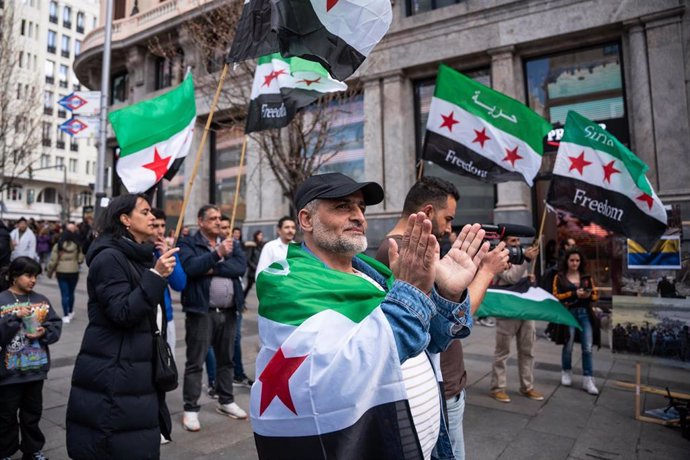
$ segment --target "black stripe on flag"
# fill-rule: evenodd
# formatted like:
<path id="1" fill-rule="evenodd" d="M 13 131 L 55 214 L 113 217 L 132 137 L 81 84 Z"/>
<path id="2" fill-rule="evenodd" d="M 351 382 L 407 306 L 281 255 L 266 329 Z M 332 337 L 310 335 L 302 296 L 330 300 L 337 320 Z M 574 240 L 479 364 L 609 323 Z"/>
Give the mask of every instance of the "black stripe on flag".
<path id="1" fill-rule="evenodd" d="M 421 447 L 414 428 L 408 401 L 399 401 L 376 406 L 370 409 L 353 425 L 340 431 L 319 435 L 296 437 L 271 437 L 254 434 L 259 459 L 319 459 L 358 460 L 366 459 L 397 460 L 417 460 L 422 459 Z"/>
<path id="2" fill-rule="evenodd" d="M 269 129 L 275 129 L 287 126 L 295 116 L 296 110 L 294 102 L 286 101 L 281 93 L 261 94 L 257 98 L 251 101 L 248 110 L 245 133 L 247 133 Z"/>
<path id="3" fill-rule="evenodd" d="M 296 0 L 277 0 L 275 4 L 273 26 L 276 31 L 280 50 L 283 56 L 297 56 L 309 60 L 315 61 L 323 65 L 336 80 L 345 81 L 362 64 L 366 57 L 359 52 L 340 37 L 328 31 L 320 21 L 313 9 L 310 1 Z"/>
<path id="4" fill-rule="evenodd" d="M 270 0 L 253 0 L 244 4 L 243 11 L 237 26 L 236 32 L 226 62 L 237 62 L 262 56 L 272 54 L 279 51 L 278 41 L 276 35 L 272 30 L 271 21 L 271 12 L 272 8 Z"/>
<path id="5" fill-rule="evenodd" d="M 445 136 L 427 130 L 425 138 L 423 153 L 423 159 L 434 162 L 443 168 L 454 173 L 471 177 L 484 182 L 494 183 L 510 181 L 525 181 L 524 176 L 518 172 L 506 170 L 488 158 L 481 155 Z"/>
<path id="6" fill-rule="evenodd" d="M 641 210 L 628 196 L 573 178 L 554 174 L 546 201 L 555 207 L 571 213 L 585 220 L 596 223 L 607 229 L 624 235 L 645 246 L 662 236 L 666 228 L 664 224 Z"/>

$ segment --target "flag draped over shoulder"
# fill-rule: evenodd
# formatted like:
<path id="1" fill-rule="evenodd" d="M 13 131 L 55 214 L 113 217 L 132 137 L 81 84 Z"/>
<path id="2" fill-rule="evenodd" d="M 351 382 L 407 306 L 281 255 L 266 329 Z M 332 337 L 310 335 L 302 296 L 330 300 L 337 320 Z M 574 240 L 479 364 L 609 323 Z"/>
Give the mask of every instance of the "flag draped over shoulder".
<path id="1" fill-rule="evenodd" d="M 554 296 L 543 289 L 529 286 L 529 282 L 526 278 L 520 282 L 508 288 L 496 288 L 488 289 L 484 299 L 478 311 L 476 316 L 485 317 L 490 316 L 524 320 L 539 320 L 581 328 L 578 322 L 572 315 Z"/>
<path id="2" fill-rule="evenodd" d="M 227 61 L 236 62 L 279 51 L 285 57 L 296 56 L 321 63 L 336 80 L 344 80 L 355 72 L 378 42 L 383 38 L 393 20 L 390 0 L 246 0 Z"/>
<path id="3" fill-rule="evenodd" d="M 253 83 L 245 132 L 248 133 L 265 129 L 285 127 L 291 121 L 299 109 L 310 104 L 326 93 L 347 90 L 347 84 L 332 79 L 324 67 L 317 63 L 299 58 L 282 58 L 279 53 L 259 58 Z"/>
<path id="4" fill-rule="evenodd" d="M 646 177 L 647 165 L 613 136 L 597 124 L 571 110 L 568 114 L 554 167 L 553 177 L 546 201 L 553 206 L 571 213 L 582 219 L 594 222 L 609 230 L 622 234 L 647 246 L 665 233 L 667 225 L 666 210 Z"/>
<path id="5" fill-rule="evenodd" d="M 543 153 L 543 137 L 552 129 L 550 124 L 523 104 L 478 82 L 442 64 L 439 68 L 434 95 L 430 107 L 422 158 L 433 162 L 454 173 L 469 176 L 482 181 L 495 183 L 522 179 L 531 186 L 540 167 Z"/>
<path id="6" fill-rule="evenodd" d="M 196 117 L 193 77 L 189 74 L 179 86 L 157 97 L 111 112 L 109 117 L 120 148 L 119 157 L 116 164 L 116 171 L 129 193 L 140 193 L 146 191 L 158 183 L 162 178 L 171 179 L 174 175 L 191 148 Z"/>
<path id="7" fill-rule="evenodd" d="M 257 279 L 257 292 L 259 299 L 258 323 L 261 347 L 256 364 L 257 380 L 251 390 L 250 412 L 259 458 L 384 458 L 408 458 L 402 446 L 408 436 L 415 436 L 408 413 L 407 397 L 392 330 L 380 307 L 386 293 L 359 276 L 330 269 L 298 245 L 290 244 L 287 259 L 273 264 L 262 272 Z M 365 256 L 359 256 L 388 279 L 388 287 L 393 283 L 391 272 L 380 263 Z"/>

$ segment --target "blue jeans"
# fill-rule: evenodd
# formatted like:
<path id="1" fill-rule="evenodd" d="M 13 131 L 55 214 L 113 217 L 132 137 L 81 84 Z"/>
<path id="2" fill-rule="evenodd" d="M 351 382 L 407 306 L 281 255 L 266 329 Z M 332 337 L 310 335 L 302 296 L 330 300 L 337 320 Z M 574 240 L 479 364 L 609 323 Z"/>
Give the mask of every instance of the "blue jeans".
<path id="1" fill-rule="evenodd" d="M 240 379 L 245 377 L 245 373 L 242 362 L 241 341 L 242 313 L 237 312 L 236 327 L 236 331 L 234 349 L 234 355 L 233 359 L 234 365 L 234 379 Z"/>
<path id="2" fill-rule="evenodd" d="M 446 400 L 448 423 L 448 432 L 454 456 L 456 460 L 465 460 L 465 450 L 463 428 L 463 422 L 465 406 L 465 398 L 466 394 L 464 388 L 459 395 L 453 398 Z"/>
<path id="3" fill-rule="evenodd" d="M 57 280 L 61 294 L 61 298 L 63 311 L 63 316 L 69 315 L 73 310 L 75 298 L 74 294 L 79 277 L 78 274 L 70 274 L 62 275 L 58 273 L 57 276 Z"/>
<path id="4" fill-rule="evenodd" d="M 575 308 L 569 310 L 583 328 L 580 334 L 581 341 L 583 376 L 593 376 L 592 346 L 593 338 L 592 327 L 586 308 Z M 575 327 L 569 327 L 569 339 L 562 349 L 562 369 L 568 371 L 572 370 L 572 353 L 575 337 Z"/>
<path id="5" fill-rule="evenodd" d="M 208 349 L 205 361 L 208 381 L 208 386 L 211 387 L 215 385 L 216 375 L 216 359 L 214 351 L 213 346 L 209 346 Z"/>

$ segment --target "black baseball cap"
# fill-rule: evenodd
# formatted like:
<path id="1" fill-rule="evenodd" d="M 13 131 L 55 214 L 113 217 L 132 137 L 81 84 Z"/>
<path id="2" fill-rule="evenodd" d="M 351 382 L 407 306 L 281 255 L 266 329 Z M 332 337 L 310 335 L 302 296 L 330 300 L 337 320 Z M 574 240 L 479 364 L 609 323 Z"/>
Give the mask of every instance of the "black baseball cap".
<path id="1" fill-rule="evenodd" d="M 296 191 L 294 201 L 297 212 L 314 199 L 333 199 L 345 197 L 357 191 L 361 190 L 366 205 L 374 205 L 383 201 L 384 197 L 384 192 L 382 188 L 378 183 L 372 182 L 357 182 L 349 177 L 339 173 L 327 173 L 312 176 L 305 180 Z"/>

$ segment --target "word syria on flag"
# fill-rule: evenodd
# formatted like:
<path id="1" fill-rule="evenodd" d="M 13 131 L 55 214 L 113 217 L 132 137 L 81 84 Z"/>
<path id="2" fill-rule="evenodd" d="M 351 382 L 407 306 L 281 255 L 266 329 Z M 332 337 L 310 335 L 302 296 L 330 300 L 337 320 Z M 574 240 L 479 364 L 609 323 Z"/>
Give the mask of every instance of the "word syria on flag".
<path id="1" fill-rule="evenodd" d="M 543 138 L 552 129 L 549 123 L 523 104 L 511 98 L 467 77 L 445 65 L 440 65 L 435 90 L 430 107 L 422 159 L 431 161 L 452 172 L 472 177 L 481 181 L 495 183 L 521 179 L 531 186 L 540 167 L 543 153 Z"/>
<path id="2" fill-rule="evenodd" d="M 530 286 L 529 282 L 527 278 L 506 289 L 496 288 L 488 289 L 476 316 L 485 317 L 489 316 L 525 320 L 538 320 L 571 326 L 581 329 L 580 325 L 570 312 L 551 294 L 542 288 Z"/>
<path id="3" fill-rule="evenodd" d="M 553 177 L 546 201 L 555 207 L 569 212 L 582 219 L 593 222 L 607 229 L 624 235 L 646 246 L 661 237 L 667 228 L 667 215 L 664 206 L 652 188 L 645 174 L 648 169 L 647 165 L 613 136 L 597 124 L 571 110 L 567 116 L 564 131 L 557 154 L 553 172 Z"/>
<path id="4" fill-rule="evenodd" d="M 299 58 L 282 58 L 278 52 L 272 55 L 259 58 L 253 83 L 245 131 L 247 133 L 268 129 L 285 127 L 292 120 L 299 109 L 310 104 L 326 93 L 347 90 L 347 84 L 332 79 L 324 67 L 317 63 Z"/>
<path id="5" fill-rule="evenodd" d="M 330 269 L 298 244 L 289 244 L 286 260 L 275 262 L 257 277 L 257 294 L 259 298 L 258 319 L 261 347 L 256 360 L 256 381 L 251 389 L 250 414 L 259 458 L 420 458 L 419 443 L 409 415 L 409 405 L 392 329 L 380 306 L 387 293 L 362 277 Z M 359 254 L 359 259 L 375 269 L 386 279 L 386 284 L 390 290 L 395 282 L 389 269 L 374 259 Z M 410 449 L 419 455 L 409 454 Z"/>
<path id="6" fill-rule="evenodd" d="M 196 110 L 193 79 L 190 73 L 178 87 L 155 98 L 137 103 L 131 106 L 111 112 L 109 118 L 120 148 L 119 157 L 116 164 L 116 171 L 129 193 L 140 193 L 146 191 L 158 183 L 163 178 L 171 180 L 191 148 L 193 137 L 193 131 L 196 118 Z"/>
<path id="7" fill-rule="evenodd" d="M 296 56 L 321 63 L 335 79 L 342 81 L 353 74 L 388 30 L 392 20 L 391 0 L 245 0 L 243 10 L 227 61 L 237 62 L 276 52 L 286 57 Z"/>

